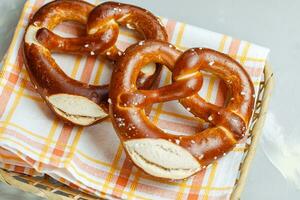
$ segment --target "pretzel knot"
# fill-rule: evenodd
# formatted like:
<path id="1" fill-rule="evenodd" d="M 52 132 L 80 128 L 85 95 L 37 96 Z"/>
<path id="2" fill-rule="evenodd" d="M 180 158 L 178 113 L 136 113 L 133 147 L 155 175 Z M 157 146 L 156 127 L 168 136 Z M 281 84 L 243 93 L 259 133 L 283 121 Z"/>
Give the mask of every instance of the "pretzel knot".
<path id="1" fill-rule="evenodd" d="M 156 39 L 166 41 L 168 40 L 166 30 L 155 16 L 146 10 L 132 5 L 109 2 L 103 3 L 96 7 L 83 1 L 75 0 L 61 0 L 49 3 L 38 10 L 30 22 L 26 31 L 24 39 L 24 58 L 27 70 L 32 81 L 36 89 L 45 100 L 52 111 L 65 121 L 75 124 L 84 126 L 93 124 L 107 117 L 108 107 L 108 85 L 91 85 L 72 79 L 63 72 L 52 57 L 50 53 L 54 52 L 94 55 L 105 55 L 108 59 L 115 60 L 123 54 L 115 45 L 119 32 L 119 25 L 126 25 L 143 35 L 145 39 Z M 65 38 L 55 34 L 52 31 L 56 26 L 65 21 L 73 21 L 78 22 L 86 26 L 87 34 L 73 38 Z M 144 69 L 139 75 L 138 83 L 139 87 L 146 88 L 150 87 L 160 72 L 161 67 L 154 65 Z"/>
<path id="2" fill-rule="evenodd" d="M 142 46 L 136 45 L 127 49 L 124 56 L 120 59 L 113 74 L 110 89 L 110 96 L 112 104 L 110 104 L 110 113 L 113 125 L 121 140 L 128 155 L 136 165 L 150 175 L 161 178 L 174 179 L 184 179 L 203 169 L 208 165 L 231 150 L 244 135 L 253 111 L 254 101 L 254 92 L 253 85 L 248 75 L 241 65 L 226 55 L 210 49 L 191 49 L 183 53 L 167 43 L 156 41 L 147 41 Z M 196 116 L 205 120 L 210 123 L 209 127 L 202 131 L 193 135 L 174 135 L 167 133 L 154 125 L 145 114 L 144 108 L 149 104 L 177 100 Z M 138 90 L 135 84 L 140 69 L 149 62 L 156 62 L 167 66 L 172 72 L 172 84 L 153 90 Z M 225 81 L 227 86 L 231 93 L 231 99 L 221 107 L 208 103 L 198 95 L 203 81 L 201 71 L 206 71 L 214 74 Z"/>

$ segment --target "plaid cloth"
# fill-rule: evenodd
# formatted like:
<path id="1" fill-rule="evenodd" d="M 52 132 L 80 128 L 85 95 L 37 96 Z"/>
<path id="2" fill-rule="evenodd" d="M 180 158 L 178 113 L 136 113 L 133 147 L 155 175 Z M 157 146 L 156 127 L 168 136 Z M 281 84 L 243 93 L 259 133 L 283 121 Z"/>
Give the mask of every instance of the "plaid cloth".
<path id="1" fill-rule="evenodd" d="M 23 65 L 21 45 L 23 35 L 30 16 L 41 6 L 49 1 L 39 0 L 28 0 L 25 6 L 10 47 L 8 51 L 0 77 L 0 167 L 33 175 L 37 173 L 46 173 L 60 181 L 82 190 L 110 199 L 207 199 L 211 200 L 224 199 L 229 199 L 239 174 L 239 168 L 244 159 L 245 149 L 251 141 L 246 139 L 236 146 L 233 151 L 207 168 L 188 180 L 172 182 L 160 181 L 150 178 L 137 169 L 126 156 L 109 120 L 88 128 L 75 127 L 64 124 L 57 120 L 33 88 Z M 193 47 L 209 47 L 228 54 L 245 66 L 253 81 L 257 92 L 269 50 L 254 44 L 178 22 L 163 18 L 162 22 L 166 27 L 172 43 L 182 50 Z M 66 73 L 75 79 L 94 84 L 101 84 L 108 83 L 112 68 L 111 64 L 104 59 L 92 57 L 53 54 L 53 56 Z M 175 134 L 192 134 L 197 132 L 197 120 L 177 103 L 173 102 L 155 104 L 150 115 L 151 120 L 161 128 Z M 207 75 L 204 80 L 204 84 L 199 94 L 208 101 L 220 105 L 224 102 L 226 90 L 225 84 L 215 76 Z M 56 32 L 65 35 L 76 35 L 85 31 L 80 26 L 75 27 L 69 23 L 65 23 L 56 28 Z M 122 30 L 119 39 L 118 46 L 124 48 L 136 41 L 136 35 L 129 31 Z M 157 85 L 165 85 L 170 82 L 171 74 L 168 70 L 164 70 Z M 100 2 L 89 1 L 95 4 Z"/>

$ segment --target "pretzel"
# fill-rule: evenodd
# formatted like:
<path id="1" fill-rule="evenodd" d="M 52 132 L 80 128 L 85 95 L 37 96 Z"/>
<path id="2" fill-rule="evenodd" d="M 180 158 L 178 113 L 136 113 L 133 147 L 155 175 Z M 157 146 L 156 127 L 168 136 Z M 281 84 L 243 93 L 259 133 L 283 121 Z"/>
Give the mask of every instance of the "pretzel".
<path id="1" fill-rule="evenodd" d="M 250 120 L 254 103 L 254 90 L 250 77 L 240 64 L 226 55 L 210 49 L 191 49 L 183 53 L 167 43 L 156 41 L 148 41 L 141 45 L 136 45 L 127 49 L 124 56 L 119 60 L 112 76 L 110 88 L 110 113 L 113 125 L 127 153 L 135 165 L 147 173 L 155 177 L 169 179 L 184 179 L 191 176 L 228 152 L 243 138 Z M 173 135 L 158 128 L 151 122 L 145 114 L 144 108 L 149 104 L 177 100 L 196 116 L 205 120 L 212 125 L 208 128 L 191 136 L 179 135 Z M 135 84 L 140 69 L 146 64 L 152 61 L 163 64 L 172 71 L 172 84 L 153 90 L 139 90 Z M 201 71 L 211 72 L 224 80 L 231 93 L 231 100 L 221 107 L 208 103 L 198 95 L 203 80 Z"/>
<path id="2" fill-rule="evenodd" d="M 133 5 L 113 2 L 105 2 L 95 7 L 90 13 L 86 23 L 87 31 L 87 35 L 82 37 L 72 38 L 64 38 L 54 33 L 50 30 L 46 28 L 40 29 L 37 34 L 37 40 L 47 48 L 54 52 L 60 52 L 78 54 L 104 55 L 111 60 L 115 61 L 124 53 L 115 45 L 119 34 L 119 25 L 124 26 L 130 29 L 135 30 L 139 33 L 146 39 L 153 39 L 165 41 L 168 41 L 168 36 L 164 27 L 158 18 L 147 10 Z M 138 82 L 140 87 L 146 88 L 151 86 L 156 77 L 161 72 L 161 66 L 154 67 L 156 66 L 152 64 L 146 66 L 141 70 Z"/>
<path id="3" fill-rule="evenodd" d="M 91 85 L 72 79 L 63 72 L 52 57 L 50 52 L 73 53 L 77 53 L 88 52 L 92 55 L 107 51 L 109 52 L 116 48 L 115 43 L 118 37 L 119 30 L 118 24 L 111 20 L 110 15 L 122 22 L 129 18 L 127 14 L 130 10 L 129 5 L 110 3 L 106 3 L 97 7 L 83 1 L 75 0 L 61 0 L 49 3 L 38 10 L 30 22 L 26 31 L 24 39 L 24 58 L 27 71 L 34 86 L 53 112 L 59 117 L 65 121 L 77 125 L 86 126 L 91 125 L 108 117 L 108 85 Z M 57 25 L 65 21 L 75 21 L 87 26 L 88 34 L 77 38 L 65 38 L 58 36 L 51 32 Z M 145 31 L 145 36 L 152 36 L 161 39 L 167 40 L 167 35 L 165 29 L 160 25 L 158 20 L 150 13 L 140 8 L 134 7 L 137 14 L 142 15 L 141 20 L 148 19 L 146 26 L 151 22 L 152 35 Z M 139 77 L 138 83 L 139 87 L 146 88 L 150 87 L 160 72 L 160 68 L 157 66 L 156 71 L 147 69 Z M 134 15 L 131 19 L 133 24 L 138 15 Z M 103 13 L 101 9 L 109 7 L 110 5 L 110 9 Z M 124 8 L 124 11 L 120 12 L 119 7 Z M 118 8 L 118 12 L 114 12 L 115 8 Z M 101 21 L 101 16 L 104 17 Z"/>

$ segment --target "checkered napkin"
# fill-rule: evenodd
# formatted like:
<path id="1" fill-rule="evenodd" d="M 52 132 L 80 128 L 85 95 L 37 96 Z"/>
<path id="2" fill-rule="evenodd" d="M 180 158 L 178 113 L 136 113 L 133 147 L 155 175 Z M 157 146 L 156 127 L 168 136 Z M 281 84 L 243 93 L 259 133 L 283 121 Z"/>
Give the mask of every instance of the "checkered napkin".
<path id="1" fill-rule="evenodd" d="M 126 156 L 109 120 L 88 128 L 75 127 L 64 124 L 57 120 L 33 88 L 23 64 L 21 45 L 23 35 L 30 16 L 47 1 L 41 0 L 29 0 L 26 4 L 12 42 L 3 65 L 0 82 L 0 167 L 10 170 L 35 175 L 46 173 L 60 181 L 78 188 L 105 198 L 114 199 L 122 198 L 127 199 L 229 199 L 239 173 L 239 168 L 244 159 L 247 140 L 246 139 L 235 147 L 233 151 L 209 167 L 188 180 L 173 182 L 158 181 L 150 178 L 137 169 Z M 228 54 L 245 66 L 253 81 L 257 92 L 269 50 L 248 42 L 234 39 L 226 35 L 216 33 L 182 23 L 166 19 L 161 19 L 166 27 L 172 43 L 182 50 L 193 47 L 209 47 Z M 67 74 L 76 79 L 85 82 L 96 84 L 108 83 L 112 67 L 105 59 L 81 56 L 54 54 L 55 59 Z M 192 134 L 197 132 L 198 126 L 197 120 L 176 102 L 154 104 L 150 117 L 154 124 L 167 131 L 174 134 Z M 200 95 L 208 101 L 220 105 L 224 102 L 226 87 L 216 76 L 206 75 Z M 63 35 L 76 35 L 84 30 L 69 23 L 65 23 L 56 28 L 56 32 Z M 136 41 L 134 34 L 122 29 L 120 36 L 119 46 L 123 48 Z M 158 84 L 165 85 L 170 82 L 171 76 L 169 70 L 164 70 Z M 94 1 L 90 3 L 100 3 Z"/>

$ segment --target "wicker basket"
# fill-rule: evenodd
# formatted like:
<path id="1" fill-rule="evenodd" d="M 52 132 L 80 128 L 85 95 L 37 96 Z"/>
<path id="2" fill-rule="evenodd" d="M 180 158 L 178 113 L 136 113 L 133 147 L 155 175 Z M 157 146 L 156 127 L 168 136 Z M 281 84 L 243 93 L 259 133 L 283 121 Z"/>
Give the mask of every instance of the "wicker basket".
<path id="1" fill-rule="evenodd" d="M 257 102 L 254 116 L 250 127 L 251 139 L 251 143 L 246 149 L 246 154 L 245 158 L 243 162 L 240 166 L 240 173 L 230 199 L 234 200 L 239 199 L 242 191 L 245 184 L 250 165 L 255 153 L 258 142 L 259 137 L 264 123 L 270 97 L 274 82 L 273 72 L 269 64 L 266 64 L 264 72 L 264 80 L 260 83 L 259 94 L 259 98 Z M 0 181 L 12 186 L 20 189 L 34 194 L 38 196 L 53 200 L 62 199 L 99 199 L 99 198 L 91 196 L 77 190 L 75 190 L 56 181 L 46 175 L 42 178 L 32 177 L 26 175 L 9 172 L 0 169 Z"/>

